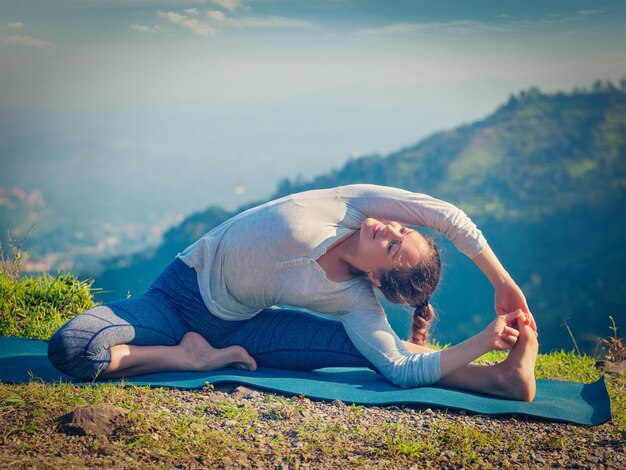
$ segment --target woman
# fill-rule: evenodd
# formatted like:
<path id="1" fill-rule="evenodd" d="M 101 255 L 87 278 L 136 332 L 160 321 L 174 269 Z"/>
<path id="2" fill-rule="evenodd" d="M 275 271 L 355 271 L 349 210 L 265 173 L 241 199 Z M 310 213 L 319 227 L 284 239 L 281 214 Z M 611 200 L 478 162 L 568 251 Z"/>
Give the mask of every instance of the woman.
<path id="1" fill-rule="evenodd" d="M 179 254 L 142 296 L 100 305 L 72 319 L 53 336 L 49 344 L 49 358 L 59 370 L 79 378 L 111 378 L 163 371 L 188 370 L 211 370 L 232 366 L 253 371 L 259 366 L 304 370 L 330 366 L 364 366 L 374 368 L 397 386 L 408 387 L 437 384 L 530 401 L 535 394 L 534 365 L 537 352 L 536 328 L 522 293 L 495 256 L 479 230 L 464 213 L 452 205 L 422 194 L 375 185 L 353 185 L 290 195 L 243 212 L 220 225 Z M 435 313 L 428 302 L 439 282 L 441 263 L 434 243 L 406 225 L 417 225 L 436 229 L 452 241 L 458 249 L 470 257 L 494 285 L 497 317 L 483 332 L 458 345 L 439 352 L 424 347 L 428 325 Z M 412 342 L 402 342 L 389 326 L 384 311 L 374 295 L 374 285 L 391 301 L 413 305 Z M 492 367 L 468 364 L 491 349 L 512 349 L 505 361 Z M 296 310 L 274 307 L 278 305 L 300 307 L 336 316 L 339 322 Z"/>

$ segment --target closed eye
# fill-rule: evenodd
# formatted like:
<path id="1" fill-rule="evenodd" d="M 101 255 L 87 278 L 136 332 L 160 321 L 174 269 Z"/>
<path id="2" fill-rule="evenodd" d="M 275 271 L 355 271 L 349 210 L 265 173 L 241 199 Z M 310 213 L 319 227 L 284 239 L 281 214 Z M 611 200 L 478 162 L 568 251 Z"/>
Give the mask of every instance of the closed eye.
<path id="1" fill-rule="evenodd" d="M 394 245 L 398 244 L 400 242 L 397 240 L 393 240 L 388 244 L 387 249 L 387 251 L 390 253 Z M 401 234 L 402 234 L 406 233 L 408 229 L 407 226 L 402 226 L 399 231 L 400 233 Z"/>
<path id="2" fill-rule="evenodd" d="M 397 240 L 393 240 L 388 244 L 387 249 L 389 253 L 390 253 L 394 245 L 395 246 L 397 244 L 401 244 L 401 242 Z M 402 226 L 399 232 L 402 234 L 406 233 L 408 230 L 409 229 L 405 226 Z M 396 250 L 396 254 L 398 251 L 400 250 Z M 394 256 L 395 258 L 395 253 Z"/>

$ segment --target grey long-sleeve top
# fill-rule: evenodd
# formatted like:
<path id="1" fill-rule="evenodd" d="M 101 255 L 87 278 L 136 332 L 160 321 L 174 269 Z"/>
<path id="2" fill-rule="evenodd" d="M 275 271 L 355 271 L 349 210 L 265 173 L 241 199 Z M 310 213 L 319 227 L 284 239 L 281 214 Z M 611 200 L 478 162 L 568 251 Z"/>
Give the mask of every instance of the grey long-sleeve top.
<path id="1" fill-rule="evenodd" d="M 426 195 L 388 187 L 359 184 L 295 194 L 269 202 L 241 213 L 213 229 L 178 255 L 181 260 L 197 271 L 200 292 L 207 307 L 217 317 L 227 320 L 243 320 L 251 318 L 263 309 L 276 305 L 300 307 L 336 316 L 343 324 L 347 334 L 357 349 L 391 382 L 404 388 L 434 384 L 440 379 L 440 352 L 426 354 L 409 352 L 392 329 L 367 277 L 356 277 L 343 282 L 330 281 L 317 261 L 333 242 L 359 229 L 363 221 L 369 217 L 392 220 L 403 224 L 430 227 L 444 234 L 462 252 L 472 259 L 488 245 L 481 232 L 463 211 L 448 203 Z"/>

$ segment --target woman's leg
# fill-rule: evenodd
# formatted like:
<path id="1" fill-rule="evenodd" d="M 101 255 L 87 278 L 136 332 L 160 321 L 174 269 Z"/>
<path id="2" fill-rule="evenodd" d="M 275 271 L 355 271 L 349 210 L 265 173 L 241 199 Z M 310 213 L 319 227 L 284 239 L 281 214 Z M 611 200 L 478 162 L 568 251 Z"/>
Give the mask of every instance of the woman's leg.
<path id="1" fill-rule="evenodd" d="M 66 374 L 83 379 L 108 378 L 174 370 L 210 370 L 232 365 L 253 369 L 257 366 L 243 348 L 235 347 L 219 350 L 213 348 L 198 334 L 191 332 L 186 322 L 181 319 L 178 304 L 191 308 L 186 298 L 176 299 L 166 293 L 183 291 L 183 298 L 186 290 L 168 283 L 180 267 L 173 263 L 160 275 L 147 293 L 136 298 L 112 302 L 94 308 L 75 317 L 54 334 L 49 343 L 49 357 L 54 366 Z M 202 305 L 205 310 L 198 313 L 204 314 L 207 308 Z"/>
<path id="2" fill-rule="evenodd" d="M 259 366 L 291 370 L 310 370 L 326 367 L 364 367 L 375 368 L 354 346 L 346 334 L 341 322 L 296 310 L 271 308 L 262 311 L 251 319 L 245 321 L 231 334 L 208 341 L 215 346 L 241 345 L 256 361 Z"/>
<path id="3" fill-rule="evenodd" d="M 483 365 L 469 364 L 453 372 L 440 380 L 438 384 L 447 387 L 489 394 L 506 398 L 525 401 L 532 401 L 536 391 L 536 383 L 534 371 L 538 350 L 538 344 L 536 336 L 530 327 L 520 322 L 518 326 L 520 334 L 517 342 L 503 362 L 493 365 Z M 428 348 L 405 342 L 407 348 L 412 352 L 428 352 L 433 351 Z"/>
<path id="4" fill-rule="evenodd" d="M 110 362 L 108 368 L 99 377 L 104 378 L 115 378 L 125 376 L 132 376 L 165 371 L 206 371 L 215 370 L 230 366 L 246 370 L 256 370 L 256 363 L 242 347 L 235 345 L 220 349 L 214 348 L 200 335 L 194 332 L 188 332 L 182 338 L 179 344 L 174 346 L 135 346 L 128 344 L 115 345 L 110 348 Z"/>
<path id="5" fill-rule="evenodd" d="M 63 372 L 72 376 L 87 379 L 103 374 L 111 363 L 110 348 L 120 344 L 139 346 L 156 345 L 174 346 L 178 344 L 186 331 L 183 325 L 156 297 L 144 295 L 136 298 L 111 302 L 91 309 L 72 319 L 53 335 L 49 343 L 49 357 L 54 366 Z"/>

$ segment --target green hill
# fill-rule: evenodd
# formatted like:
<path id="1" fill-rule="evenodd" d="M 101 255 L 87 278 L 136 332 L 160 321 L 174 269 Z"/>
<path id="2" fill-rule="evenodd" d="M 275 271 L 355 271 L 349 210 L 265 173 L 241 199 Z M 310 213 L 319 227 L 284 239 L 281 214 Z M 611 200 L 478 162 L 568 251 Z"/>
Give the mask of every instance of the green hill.
<path id="1" fill-rule="evenodd" d="M 459 205 L 476 221 L 507 268 L 524 290 L 539 325 L 543 350 L 558 348 L 572 349 L 574 344 L 564 325 L 569 324 L 580 349 L 594 353 L 597 335 L 606 335 L 610 313 L 623 325 L 626 294 L 626 85 L 618 89 L 609 84 L 597 83 L 592 90 L 567 93 L 545 94 L 534 88 L 511 97 L 508 102 L 483 120 L 432 135 L 417 144 L 386 156 L 374 155 L 351 160 L 341 168 L 308 180 L 282 180 L 272 198 L 303 190 L 363 182 L 394 186 L 429 194 Z M 435 300 L 441 318 L 434 335 L 442 342 L 456 342 L 475 332 L 490 319 L 493 311 L 491 287 L 477 269 L 445 240 L 441 240 L 446 268 L 443 284 Z M 178 252 L 234 213 L 212 207 L 187 219 L 166 233 L 163 244 L 157 249 L 131 257 L 112 259 L 94 284 L 110 292 L 99 297 L 105 300 L 142 292 L 159 272 Z M 409 324 L 404 313 L 391 312 L 391 322 L 401 335 Z"/>

